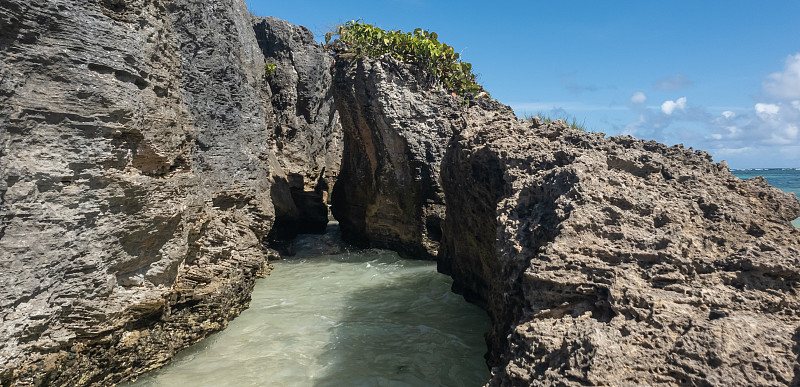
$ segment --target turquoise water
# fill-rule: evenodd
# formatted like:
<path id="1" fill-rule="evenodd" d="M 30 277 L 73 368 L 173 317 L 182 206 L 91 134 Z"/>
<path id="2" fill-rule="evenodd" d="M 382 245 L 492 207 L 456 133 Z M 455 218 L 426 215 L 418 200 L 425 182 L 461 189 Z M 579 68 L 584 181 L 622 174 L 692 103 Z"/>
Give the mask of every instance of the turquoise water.
<path id="1" fill-rule="evenodd" d="M 491 327 L 486 313 L 450 291 L 452 279 L 436 272 L 435 262 L 402 259 L 393 252 L 378 250 L 296 258 L 275 262 L 275 268 L 269 277 L 257 282 L 250 308 L 230 323 L 229 327 L 179 354 L 171 365 L 142 376 L 129 386 L 473 386 L 483 385 L 490 377 L 483 356 L 487 349 L 482 335 Z M 311 248 L 325 244 L 306 241 L 300 244 Z"/>
<path id="2" fill-rule="evenodd" d="M 769 184 L 786 192 L 791 192 L 800 197 L 800 168 L 782 168 L 778 169 L 752 169 L 732 170 L 731 172 L 736 176 L 742 179 L 747 179 L 758 176 L 763 176 Z M 800 217 L 792 222 L 795 227 L 800 227 Z"/>

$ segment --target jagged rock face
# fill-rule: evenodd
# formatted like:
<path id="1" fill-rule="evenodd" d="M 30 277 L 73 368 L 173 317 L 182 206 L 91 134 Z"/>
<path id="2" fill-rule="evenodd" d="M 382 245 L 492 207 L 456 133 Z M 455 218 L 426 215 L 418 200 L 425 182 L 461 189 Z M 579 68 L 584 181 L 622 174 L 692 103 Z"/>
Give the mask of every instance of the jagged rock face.
<path id="1" fill-rule="evenodd" d="M 335 67 L 334 91 L 344 133 L 344 151 L 341 171 L 333 190 L 332 212 L 340 222 L 343 238 L 358 245 L 393 249 L 403 255 L 415 258 L 432 259 L 436 256 L 441 235 L 440 223 L 444 215 L 444 201 L 439 181 L 439 167 L 448 141 L 453 134 L 463 126 L 457 98 L 440 91 L 424 91 L 420 86 L 421 76 L 415 67 L 385 57 L 381 59 L 361 59 L 355 64 L 340 58 Z"/>
<path id="2" fill-rule="evenodd" d="M 339 171 L 342 157 L 343 137 L 339 117 L 334 105 L 332 90 L 332 70 L 333 59 L 314 39 L 313 33 L 306 28 L 272 17 L 253 19 L 253 29 L 266 62 L 275 66 L 274 74 L 267 77 L 272 91 L 271 103 L 275 113 L 274 150 L 285 173 L 293 201 L 289 203 L 275 202 L 277 217 L 273 238 L 281 239 L 290 238 L 299 233 L 323 233 L 328 220 L 327 197 Z"/>
<path id="3" fill-rule="evenodd" d="M 260 241 L 270 230 L 274 217 L 270 194 L 270 174 L 280 167 L 270 151 L 271 108 L 261 53 L 243 0 L 105 0 L 78 2 L 63 0 L 4 0 L 0 5 L 0 195 L 0 277 L 0 384 L 109 385 L 167 362 L 176 351 L 221 328 L 245 307 L 255 278 L 269 268 Z"/>
<path id="4" fill-rule="evenodd" d="M 273 93 L 271 101 L 275 114 L 275 143 L 276 153 L 283 169 L 292 181 L 301 179 L 306 189 L 314 189 L 321 175 L 332 186 L 341 162 L 342 144 L 342 134 L 331 88 L 333 58 L 314 39 L 313 33 L 305 27 L 297 26 L 273 17 L 254 18 L 254 29 L 258 43 L 267 63 L 277 65 L 274 74 L 267 79 Z"/>
<path id="5" fill-rule="evenodd" d="M 448 205 L 439 265 L 454 276 L 454 288 L 487 306 L 495 326 L 487 338 L 491 350 L 489 364 L 495 367 L 490 385 L 786 385 L 799 383 L 800 329 L 800 232 L 789 223 L 800 214 L 800 205 L 794 195 L 769 187 L 763 179 L 742 181 L 731 175 L 725 163 L 713 164 L 708 154 L 625 137 L 604 138 L 602 134 L 574 132 L 561 123 L 540 127 L 490 112 L 470 110 L 467 128 L 455 138 L 442 164 L 442 182 Z"/>

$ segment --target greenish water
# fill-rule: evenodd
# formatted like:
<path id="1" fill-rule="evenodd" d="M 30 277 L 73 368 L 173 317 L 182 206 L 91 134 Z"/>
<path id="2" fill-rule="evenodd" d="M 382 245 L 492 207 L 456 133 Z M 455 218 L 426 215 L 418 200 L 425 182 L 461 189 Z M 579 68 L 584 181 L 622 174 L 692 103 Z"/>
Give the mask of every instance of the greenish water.
<path id="1" fill-rule="evenodd" d="M 793 193 L 800 198 L 800 168 L 774 168 L 772 169 L 744 169 L 731 171 L 734 175 L 742 179 L 747 179 L 758 176 L 763 176 L 769 184 L 784 191 Z M 800 227 L 800 217 L 791 223 L 796 227 Z"/>
<path id="2" fill-rule="evenodd" d="M 230 323 L 228 328 L 180 353 L 171 365 L 140 377 L 138 381 L 127 386 L 469 386 L 483 385 L 490 377 L 482 355 L 487 351 L 483 336 L 490 326 L 486 313 L 450 291 L 451 279 L 436 272 L 435 263 L 402 259 L 390 251 L 368 250 L 359 252 L 290 259 L 276 262 L 271 276 L 257 282 L 250 308 Z"/>

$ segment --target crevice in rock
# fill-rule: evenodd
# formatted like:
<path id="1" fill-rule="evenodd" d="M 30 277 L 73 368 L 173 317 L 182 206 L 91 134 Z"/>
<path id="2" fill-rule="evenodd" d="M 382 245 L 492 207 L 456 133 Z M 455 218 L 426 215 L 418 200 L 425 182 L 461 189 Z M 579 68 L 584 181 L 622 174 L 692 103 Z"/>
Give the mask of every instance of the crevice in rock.
<path id="1" fill-rule="evenodd" d="M 149 83 L 143 77 L 136 75 L 124 70 L 116 69 L 104 65 L 93 63 L 87 65 L 89 69 L 100 74 L 113 74 L 116 79 L 122 82 L 131 83 L 135 85 L 139 90 L 143 90 L 149 86 Z"/>
<path id="2" fill-rule="evenodd" d="M 328 208 L 331 190 L 337 178 L 342 158 L 341 131 L 331 89 L 333 58 L 318 45 L 308 29 L 273 17 L 261 18 L 254 17 L 251 24 L 265 64 L 275 65 L 274 72 L 263 80 L 270 91 L 269 103 L 274 113 L 272 140 L 277 160 L 283 172 L 273 175 L 272 198 L 276 213 L 275 224 L 266 239 L 266 244 L 286 255 L 293 255 L 292 240 L 297 234 L 306 233 L 323 234 L 328 221 Z"/>
<path id="3" fill-rule="evenodd" d="M 348 242 L 359 246 L 391 249 L 408 258 L 435 260 L 440 246 L 442 221 L 445 209 L 444 197 L 439 181 L 439 171 L 448 141 L 463 124 L 457 99 L 442 90 L 428 90 L 425 95 L 419 91 L 425 75 L 415 66 L 399 62 L 387 57 L 376 59 L 364 58 L 354 62 L 347 60 L 336 61 L 334 70 L 333 95 L 340 117 L 344 134 L 344 148 L 341 171 L 333 188 L 332 213 L 340 221 L 343 238 Z"/>
<path id="4" fill-rule="evenodd" d="M 301 175 L 294 175 L 287 178 L 276 178 L 271 188 L 273 203 L 276 213 L 275 222 L 265 240 L 266 245 L 278 251 L 283 255 L 294 255 L 292 240 L 299 234 L 324 234 L 329 221 L 329 208 L 327 203 L 328 191 L 327 183 L 321 174 L 313 190 L 307 191 Z"/>

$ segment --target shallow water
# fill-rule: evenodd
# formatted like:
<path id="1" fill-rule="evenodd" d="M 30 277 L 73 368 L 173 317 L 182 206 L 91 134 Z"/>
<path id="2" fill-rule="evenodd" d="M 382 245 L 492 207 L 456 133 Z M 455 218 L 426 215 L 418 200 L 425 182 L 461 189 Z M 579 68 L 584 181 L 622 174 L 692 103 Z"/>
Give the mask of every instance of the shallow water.
<path id="1" fill-rule="evenodd" d="M 489 330 L 489 321 L 485 312 L 450 291 L 451 279 L 436 272 L 435 263 L 402 259 L 392 252 L 377 249 L 343 254 L 289 259 L 276 262 L 272 274 L 256 284 L 250 308 L 230 323 L 229 327 L 180 353 L 171 365 L 140 377 L 138 381 L 126 386 L 421 386 L 425 385 L 462 386 L 483 385 L 490 376 L 482 356 L 487 350 L 482 334 Z"/>
<path id="2" fill-rule="evenodd" d="M 800 169 L 796 168 L 775 168 L 771 169 L 744 169 L 731 171 L 734 175 L 742 179 L 747 179 L 758 176 L 763 176 L 769 184 L 784 191 L 793 193 L 800 198 Z M 791 222 L 796 227 L 800 227 L 800 217 Z"/>

